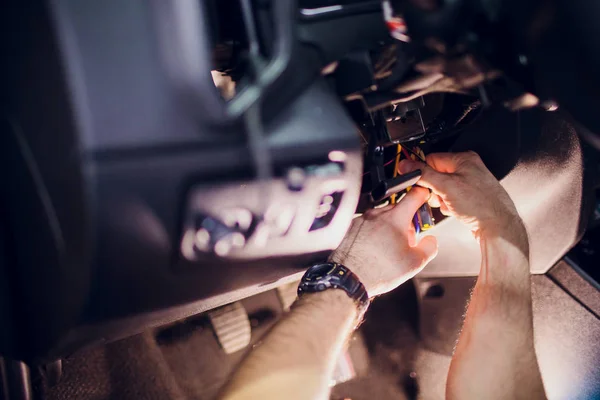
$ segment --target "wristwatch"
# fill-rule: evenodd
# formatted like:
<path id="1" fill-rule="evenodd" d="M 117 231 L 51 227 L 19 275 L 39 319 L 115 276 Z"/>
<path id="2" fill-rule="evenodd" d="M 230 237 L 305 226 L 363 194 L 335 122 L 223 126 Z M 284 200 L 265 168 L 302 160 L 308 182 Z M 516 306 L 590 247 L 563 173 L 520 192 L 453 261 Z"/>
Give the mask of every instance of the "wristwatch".
<path id="1" fill-rule="evenodd" d="M 302 297 L 306 293 L 312 293 L 324 291 L 330 289 L 341 289 L 345 291 L 349 297 L 355 301 L 358 309 L 358 322 L 360 322 L 370 303 L 368 294 L 364 286 L 356 275 L 343 265 L 335 263 L 323 263 L 315 265 L 308 269 L 301 280 L 297 291 L 298 297 Z"/>

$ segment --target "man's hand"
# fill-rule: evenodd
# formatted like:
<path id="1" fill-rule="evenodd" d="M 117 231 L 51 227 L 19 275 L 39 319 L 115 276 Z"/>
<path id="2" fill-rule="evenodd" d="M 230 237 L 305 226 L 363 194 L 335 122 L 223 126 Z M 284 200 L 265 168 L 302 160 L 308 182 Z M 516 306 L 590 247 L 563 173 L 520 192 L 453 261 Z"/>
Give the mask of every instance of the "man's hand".
<path id="1" fill-rule="evenodd" d="M 431 189 L 435 195 L 431 201 L 442 206 L 445 212 L 468 224 L 479 237 L 482 248 L 482 275 L 487 274 L 489 278 L 485 283 L 479 278 L 470 303 L 464 327 L 452 362 L 447 388 L 447 399 L 544 399 L 544 393 L 533 345 L 531 303 L 527 257 L 520 248 L 526 247 L 527 240 L 523 226 L 510 198 L 477 157 L 471 154 L 430 155 L 429 166 L 406 163 L 402 164 L 403 172 L 421 167 L 424 176 L 419 184 Z M 353 301 L 341 290 L 327 290 L 302 297 L 294 307 L 269 333 L 263 341 L 244 361 L 221 395 L 226 399 L 278 399 L 282 397 L 297 399 L 329 399 L 329 380 L 339 353 L 356 323 L 357 309 Z M 429 190 L 415 186 L 397 205 L 370 211 L 354 221 L 342 244 L 331 256 L 332 261 L 346 265 L 361 279 L 371 297 L 391 290 L 414 276 L 437 254 L 437 243 L 435 237 L 427 236 L 417 243 L 412 220 L 416 210 L 430 198 Z"/>
<path id="2" fill-rule="evenodd" d="M 361 217 L 355 219 L 343 242 L 335 252 L 331 255 L 330 260 L 345 265 L 360 278 L 370 297 L 376 296 L 391 291 L 414 276 L 431 260 L 437 255 L 437 242 L 435 238 L 430 236 L 424 237 L 417 243 L 414 227 L 412 223 L 413 217 L 419 207 L 425 203 L 429 197 L 429 190 L 415 187 L 398 204 L 379 209 L 369 210 Z"/>
<path id="3" fill-rule="evenodd" d="M 427 165 L 418 162 L 404 161 L 399 166 L 401 174 L 417 169 L 422 169 L 422 176 L 418 184 L 432 190 L 430 204 L 441 208 L 442 213 L 456 218 L 468 226 L 479 240 L 482 252 L 481 271 L 471 297 L 462 331 L 453 356 L 447 382 L 446 395 L 447 399 L 546 399 L 533 344 L 533 324 L 528 256 L 529 250 L 526 230 L 514 204 L 505 190 L 485 166 L 477 154 L 469 152 L 450 154 L 432 154 L 427 157 Z"/>
<path id="4" fill-rule="evenodd" d="M 400 163 L 398 172 L 405 173 L 418 169 L 422 169 L 422 176 L 417 185 L 431 189 L 433 193 L 429 201 L 431 207 L 439 207 L 444 215 L 453 216 L 468 226 L 478 238 L 485 237 L 502 237 L 518 247 L 524 254 L 528 256 L 528 243 L 525 228 L 512 200 L 498 181 L 486 167 L 479 156 L 473 152 L 463 153 L 440 153 L 428 155 L 427 160 L 427 165 L 419 162 L 405 160 Z"/>

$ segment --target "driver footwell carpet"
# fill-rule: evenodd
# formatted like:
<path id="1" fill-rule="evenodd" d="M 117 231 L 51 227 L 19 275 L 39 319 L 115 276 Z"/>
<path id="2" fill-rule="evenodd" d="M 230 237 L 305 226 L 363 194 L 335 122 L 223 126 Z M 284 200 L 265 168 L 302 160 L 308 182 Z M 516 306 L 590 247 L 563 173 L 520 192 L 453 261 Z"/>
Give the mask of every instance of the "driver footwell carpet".
<path id="1" fill-rule="evenodd" d="M 221 350 L 206 318 L 199 316 L 172 326 L 80 352 L 64 360 L 63 376 L 58 385 L 48 388 L 39 377 L 35 382 L 37 398 L 53 400 L 78 399 L 213 399 L 246 352 L 240 351 L 228 356 Z M 357 365 L 358 377 L 333 388 L 331 399 L 380 400 L 443 399 L 450 358 L 449 351 L 457 337 L 461 313 L 455 310 L 464 310 L 473 278 L 439 279 L 445 289 L 443 296 L 437 298 L 441 308 L 435 310 L 430 303 L 417 306 L 414 286 L 407 283 L 396 291 L 374 301 L 360 330 L 361 340 L 350 341 L 350 346 L 362 346 L 369 357 Z M 548 396 L 551 400 L 600 398 L 600 350 L 596 345 L 600 339 L 600 321 L 558 287 L 547 276 L 533 276 L 534 321 L 536 336 L 536 348 Z M 251 346 L 265 334 L 282 313 L 276 291 L 270 291 L 243 301 L 253 326 Z M 441 319 L 442 323 L 431 330 L 436 338 L 428 337 L 419 319 L 434 318 L 449 309 L 457 317 Z"/>
<path id="2" fill-rule="evenodd" d="M 117 399 L 124 398 L 147 399 L 213 399 L 249 349 L 270 329 L 283 312 L 275 290 L 242 301 L 252 323 L 252 341 L 247 350 L 228 355 L 223 352 L 213 334 L 208 318 L 202 315 L 153 332 L 147 332 L 133 337 L 92 349 L 82 351 L 63 361 L 63 376 L 58 385 L 49 388 L 38 378 L 36 382 L 38 397 L 50 400 L 79 399 Z M 415 346 L 418 342 L 413 327 L 408 325 L 409 318 L 414 319 L 416 311 L 413 288 L 407 285 L 408 290 L 398 290 L 392 297 L 378 299 L 373 308 L 373 316 L 377 312 L 382 318 L 370 318 L 362 326 L 360 336 L 350 340 L 350 354 L 359 377 L 333 388 L 332 399 L 411 399 L 405 392 L 405 387 L 415 386 L 409 371 L 397 366 L 403 364 L 403 359 L 414 356 Z M 387 336 L 391 329 L 397 333 L 393 343 L 378 344 L 377 333 Z M 390 303 L 405 305 L 396 308 L 403 311 L 395 318 L 389 318 L 382 314 L 390 311 Z M 406 347 L 396 349 L 389 360 L 389 344 L 397 345 L 405 341 Z M 381 330 L 377 327 L 383 321 L 392 321 Z"/>

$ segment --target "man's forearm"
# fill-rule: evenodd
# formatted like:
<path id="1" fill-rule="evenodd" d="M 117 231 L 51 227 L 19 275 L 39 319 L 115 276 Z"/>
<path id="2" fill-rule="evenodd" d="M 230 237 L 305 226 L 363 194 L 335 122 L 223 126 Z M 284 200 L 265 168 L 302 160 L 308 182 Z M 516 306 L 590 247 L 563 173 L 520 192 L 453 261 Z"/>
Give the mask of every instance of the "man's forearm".
<path id="1" fill-rule="evenodd" d="M 336 360 L 356 322 L 357 309 L 353 300 L 342 290 L 327 290 L 323 292 L 308 294 L 295 302 L 292 312 L 285 316 L 267 335 L 242 363 L 223 393 L 222 398 L 227 399 L 311 399 L 328 398 L 329 388 L 329 380 L 332 374 Z"/>
<path id="2" fill-rule="evenodd" d="M 523 249 L 513 243 L 499 237 L 481 239 L 482 259 L 481 272 L 473 292 L 457 347 L 451 364 L 447 387 L 447 398 L 452 399 L 539 399 L 545 396 L 534 347 L 530 276 L 528 258 Z"/>

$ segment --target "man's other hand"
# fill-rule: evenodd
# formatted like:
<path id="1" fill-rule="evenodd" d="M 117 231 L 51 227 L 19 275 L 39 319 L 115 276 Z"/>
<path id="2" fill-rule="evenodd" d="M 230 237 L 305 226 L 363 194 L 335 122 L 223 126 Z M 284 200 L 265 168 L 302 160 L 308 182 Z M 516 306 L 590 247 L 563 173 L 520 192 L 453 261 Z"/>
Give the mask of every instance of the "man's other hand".
<path id="1" fill-rule="evenodd" d="M 397 204 L 367 211 L 364 215 L 354 220 L 344 240 L 337 250 L 331 255 L 330 260 L 345 265 L 360 278 L 370 297 L 376 296 L 391 291 L 414 276 L 430 261 L 437 255 L 437 240 L 431 236 L 425 236 L 418 242 L 412 220 L 419 207 L 427 201 L 430 194 L 427 189 L 415 187 Z"/>
<path id="2" fill-rule="evenodd" d="M 528 255 L 528 243 L 525 228 L 513 202 L 505 190 L 486 167 L 479 156 L 473 152 L 462 153 L 439 153 L 427 155 L 427 165 L 419 162 L 406 160 L 401 162 L 399 166 L 399 173 L 406 173 L 418 169 L 422 169 L 422 177 L 417 184 L 433 191 L 429 202 L 432 207 L 440 207 L 441 212 L 445 215 L 455 217 L 470 228 L 477 238 L 486 237 L 502 237 L 517 246 L 524 254 Z"/>

